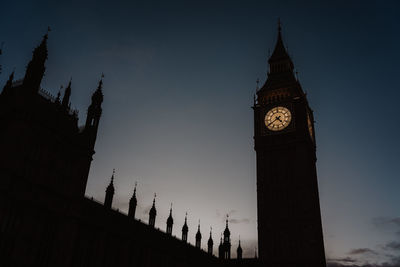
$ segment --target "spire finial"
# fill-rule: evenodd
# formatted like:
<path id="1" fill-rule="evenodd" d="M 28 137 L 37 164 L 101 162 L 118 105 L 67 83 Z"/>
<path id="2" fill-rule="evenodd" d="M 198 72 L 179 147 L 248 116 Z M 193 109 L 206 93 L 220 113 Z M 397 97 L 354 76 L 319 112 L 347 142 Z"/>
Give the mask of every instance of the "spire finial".
<path id="1" fill-rule="evenodd" d="M 50 26 L 48 26 L 47 30 L 44 36 L 43 35 L 43 39 L 47 40 L 48 39 L 48 35 L 51 30 Z"/>
<path id="2" fill-rule="evenodd" d="M 104 73 L 102 73 L 101 76 L 101 78 L 99 82 L 98 89 L 99 90 L 103 89 L 102 88 L 103 81 L 104 75 Z"/>
<path id="3" fill-rule="evenodd" d="M 226 227 L 228 227 L 228 223 L 229 215 L 228 213 L 226 216 Z"/>
<path id="4" fill-rule="evenodd" d="M 103 81 L 104 76 L 105 77 L 104 73 L 102 71 L 101 78 L 99 83 L 99 87 L 101 87 L 102 87 Z M 100 86 L 100 85 L 101 85 L 102 86 Z"/>
<path id="5" fill-rule="evenodd" d="M 156 193 L 154 193 L 153 203 L 153 207 L 155 205 Z"/>
<path id="6" fill-rule="evenodd" d="M 134 193 L 133 193 L 135 197 L 136 195 L 137 181 L 135 183 L 134 189 Z"/>
<path id="7" fill-rule="evenodd" d="M 113 168 L 112 176 L 111 179 L 111 183 L 113 183 L 115 172 L 115 168 Z"/>
<path id="8" fill-rule="evenodd" d="M 281 33 L 281 21 L 279 17 L 278 18 L 278 32 Z"/>
<path id="9" fill-rule="evenodd" d="M 172 209 L 173 203 L 171 201 L 170 208 L 170 216 L 172 213 Z"/>

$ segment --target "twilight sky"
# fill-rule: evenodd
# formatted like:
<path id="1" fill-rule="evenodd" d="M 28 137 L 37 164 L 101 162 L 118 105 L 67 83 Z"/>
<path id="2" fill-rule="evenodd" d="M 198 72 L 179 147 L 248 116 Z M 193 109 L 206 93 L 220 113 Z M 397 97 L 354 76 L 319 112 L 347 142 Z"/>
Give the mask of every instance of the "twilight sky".
<path id="1" fill-rule="evenodd" d="M 80 110 L 80 124 L 83 124 L 91 94 L 96 87 L 101 74 L 105 72 L 103 113 L 86 194 L 102 202 L 113 168 L 116 168 L 114 207 L 126 212 L 135 181 L 138 182 L 138 217 L 147 222 L 149 209 L 155 191 L 157 211 L 156 227 L 164 230 L 171 201 L 175 223 L 172 234 L 180 237 L 185 211 L 189 213 L 189 241 L 193 243 L 199 218 L 203 235 L 202 247 L 205 248 L 211 225 L 215 242 L 223 230 L 225 215 L 229 212 L 234 255 L 240 234 L 245 256 L 253 256 L 257 237 L 256 225 L 255 154 L 253 148 L 253 122 L 251 106 L 257 78 L 263 83 L 266 79 L 268 51 L 274 48 L 277 32 L 277 18 L 281 17 L 284 39 L 316 117 L 317 163 L 326 255 L 333 264 L 382 264 L 395 265 L 400 263 L 400 181 L 398 171 L 400 160 L 399 122 L 397 109 L 400 90 L 398 79 L 400 72 L 400 5 L 395 1 L 190 1 L 29 1 L 3 0 L 0 9 L 0 41 L 4 42 L 0 64 L 4 67 L 0 77 L 0 87 L 15 67 L 17 79 L 22 78 L 33 48 L 38 45 L 49 24 L 52 29 L 49 36 L 49 57 L 42 87 L 56 95 L 61 85 L 65 86 L 72 75 L 72 106 Z"/>

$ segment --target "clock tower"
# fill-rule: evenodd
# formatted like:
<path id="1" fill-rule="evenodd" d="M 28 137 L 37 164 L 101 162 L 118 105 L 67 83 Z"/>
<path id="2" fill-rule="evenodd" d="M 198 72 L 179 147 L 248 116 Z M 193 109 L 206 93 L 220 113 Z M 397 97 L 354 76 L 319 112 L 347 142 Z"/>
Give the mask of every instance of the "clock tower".
<path id="1" fill-rule="evenodd" d="M 316 151 L 313 113 L 308 103 L 306 96 L 294 74 L 294 65 L 284 46 L 279 25 L 277 42 L 274 50 L 268 61 L 269 65 L 269 70 L 266 82 L 257 92 L 254 107 L 254 135 L 256 156 L 257 176 L 258 238 L 259 250 L 259 256 L 262 266 L 309 267 L 326 267 L 316 169 Z"/>

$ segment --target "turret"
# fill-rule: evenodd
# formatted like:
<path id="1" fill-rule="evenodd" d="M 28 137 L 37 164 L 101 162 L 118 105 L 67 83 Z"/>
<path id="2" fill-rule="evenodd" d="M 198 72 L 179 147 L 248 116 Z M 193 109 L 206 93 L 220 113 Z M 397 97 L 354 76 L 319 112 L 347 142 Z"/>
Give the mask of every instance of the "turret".
<path id="1" fill-rule="evenodd" d="M 102 89 L 103 79 L 104 75 L 102 75 L 97 88 L 95 92 L 93 94 L 91 99 L 91 103 L 89 107 L 87 112 L 87 116 L 84 130 L 88 136 L 89 140 L 89 145 L 93 148 L 96 140 L 99 123 L 102 112 L 102 110 L 101 105 L 103 101 L 103 96 Z"/>
<path id="2" fill-rule="evenodd" d="M 224 259 L 230 259 L 231 251 L 230 235 L 230 231 L 228 227 L 228 217 L 227 215 L 226 223 L 226 227 L 223 234 L 224 236 L 223 248 L 224 252 Z"/>
<path id="3" fill-rule="evenodd" d="M 71 80 L 70 80 L 66 89 L 65 88 L 65 92 L 62 100 L 62 105 L 64 108 L 68 110 L 69 108 L 69 106 L 70 102 L 69 102 L 71 94 Z"/>
<path id="4" fill-rule="evenodd" d="M 219 247 L 218 249 L 219 253 L 218 257 L 219 255 L 219 259 L 224 259 L 224 251 L 222 239 L 222 232 L 221 234 Z"/>
<path id="5" fill-rule="evenodd" d="M 113 169 L 113 172 L 111 178 L 110 184 L 107 186 L 105 199 L 104 203 L 104 207 L 108 209 L 111 209 L 112 205 L 113 197 L 115 190 L 113 184 L 114 177 L 115 171 L 115 169 Z"/>
<path id="6" fill-rule="evenodd" d="M 166 233 L 170 235 L 172 235 L 173 220 L 172 213 L 172 204 L 171 202 L 170 212 L 169 216 L 167 220 L 167 224 Z"/>
<path id="7" fill-rule="evenodd" d="M 128 217 L 134 219 L 135 217 L 136 205 L 137 207 L 136 191 L 137 183 L 135 183 L 134 191 L 132 196 L 129 202 L 129 204 Z"/>
<path id="8" fill-rule="evenodd" d="M 208 245 L 208 254 L 212 255 L 213 253 L 213 245 L 212 232 L 212 228 L 210 228 L 210 234 L 207 245 Z"/>
<path id="9" fill-rule="evenodd" d="M 187 212 L 185 216 L 185 221 L 183 226 L 182 229 L 182 241 L 187 242 L 188 231 L 187 218 Z"/>
<path id="10" fill-rule="evenodd" d="M 32 58 L 27 67 L 23 82 L 23 85 L 26 91 L 36 93 L 39 91 L 41 82 L 45 72 L 45 63 L 48 54 L 47 47 L 48 31 L 43 37 L 42 41 L 39 46 L 34 49 Z"/>
<path id="11" fill-rule="evenodd" d="M 200 221 L 199 219 L 198 230 L 195 237 L 195 247 L 200 249 L 201 247 L 201 240 L 202 236 L 200 230 Z"/>
<path id="12" fill-rule="evenodd" d="M 242 259 L 242 252 L 243 252 L 241 247 L 240 236 L 239 238 L 239 242 L 237 250 L 237 259 L 240 260 Z"/>
<path id="13" fill-rule="evenodd" d="M 155 227 L 155 222 L 157 211 L 156 213 L 155 203 L 156 193 L 154 196 L 153 203 L 152 207 L 149 212 L 149 224 L 151 227 Z"/>

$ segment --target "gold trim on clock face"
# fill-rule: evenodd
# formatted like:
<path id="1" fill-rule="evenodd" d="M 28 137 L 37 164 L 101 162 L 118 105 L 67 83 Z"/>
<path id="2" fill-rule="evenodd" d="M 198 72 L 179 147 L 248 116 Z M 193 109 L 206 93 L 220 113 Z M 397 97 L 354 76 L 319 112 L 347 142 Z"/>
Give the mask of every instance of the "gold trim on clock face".
<path id="1" fill-rule="evenodd" d="M 290 124 L 291 120 L 291 113 L 288 109 L 284 107 L 278 106 L 279 107 L 275 107 L 268 111 L 265 117 L 265 124 L 268 129 L 272 131 L 280 131 L 284 129 Z"/>

